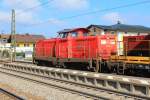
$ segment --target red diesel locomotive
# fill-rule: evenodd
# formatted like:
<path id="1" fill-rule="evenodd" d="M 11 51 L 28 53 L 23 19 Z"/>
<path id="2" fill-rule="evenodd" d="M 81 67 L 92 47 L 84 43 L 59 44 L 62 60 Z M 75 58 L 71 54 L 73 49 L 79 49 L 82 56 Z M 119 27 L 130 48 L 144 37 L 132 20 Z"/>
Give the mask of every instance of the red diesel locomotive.
<path id="1" fill-rule="evenodd" d="M 88 30 L 84 28 L 75 28 L 77 29 L 67 30 L 66 30 L 59 32 L 59 34 L 58 38 L 55 38 L 43 40 L 38 41 L 35 46 L 34 58 L 34 62 L 40 65 L 46 64 L 48 65 L 60 67 L 72 66 L 76 67 L 85 68 L 91 69 L 98 72 L 102 62 L 108 60 L 112 54 L 115 54 L 117 49 L 116 44 L 116 36 L 108 33 L 106 35 L 96 36 L 88 36 Z"/>

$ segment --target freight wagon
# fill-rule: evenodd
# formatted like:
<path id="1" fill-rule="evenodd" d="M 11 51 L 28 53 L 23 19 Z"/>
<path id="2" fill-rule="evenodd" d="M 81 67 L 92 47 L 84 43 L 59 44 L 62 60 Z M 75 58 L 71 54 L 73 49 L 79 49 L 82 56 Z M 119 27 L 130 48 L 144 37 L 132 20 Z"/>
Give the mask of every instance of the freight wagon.
<path id="1" fill-rule="evenodd" d="M 139 36 L 124 36 L 123 41 L 123 48 L 124 46 L 123 53 L 124 51 L 123 55 L 112 55 L 109 61 L 108 62 L 109 71 L 110 69 L 112 73 L 113 72 L 120 74 L 136 74 L 150 72 L 150 35 L 141 35 Z"/>
<path id="2" fill-rule="evenodd" d="M 60 31 L 58 37 L 58 38 L 42 40 L 37 42 L 35 46 L 34 58 L 34 62 L 40 65 L 46 64 L 51 66 L 64 67 L 64 68 L 69 67 L 73 67 L 77 68 L 78 67 L 82 69 L 88 69 L 93 70 L 98 72 L 101 68 L 103 66 L 100 66 L 109 59 L 112 54 L 116 54 L 117 47 L 116 46 L 116 36 L 108 33 L 106 35 L 96 36 L 88 36 L 88 30 L 84 28 L 75 28 L 77 29 L 66 30 Z"/>

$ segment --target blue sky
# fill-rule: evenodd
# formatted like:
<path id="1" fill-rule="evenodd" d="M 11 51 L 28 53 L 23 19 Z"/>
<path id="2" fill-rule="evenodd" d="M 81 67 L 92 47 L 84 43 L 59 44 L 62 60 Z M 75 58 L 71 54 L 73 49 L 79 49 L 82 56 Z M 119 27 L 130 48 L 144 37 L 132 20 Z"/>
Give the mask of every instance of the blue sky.
<path id="1" fill-rule="evenodd" d="M 24 33 L 41 34 L 45 35 L 47 37 L 55 37 L 58 31 L 67 28 L 81 27 L 85 27 L 91 24 L 95 24 L 106 25 L 116 24 L 118 19 L 119 20 L 125 24 L 142 25 L 150 27 L 150 0 L 0 0 L 0 30 L 1 32 L 10 33 L 10 27 L 11 9 L 15 9 L 16 11 L 16 29 L 17 33 Z M 93 11 L 115 7 L 123 5 L 130 4 L 138 2 L 142 2 L 143 1 L 149 1 L 149 3 L 141 5 L 130 7 L 118 9 L 102 12 L 91 14 L 85 16 L 81 16 L 72 18 L 66 18 L 68 17 L 88 12 Z M 45 5 L 44 5 L 34 8 L 35 9 L 25 10 L 25 9 L 34 7 L 43 3 L 45 2 L 49 2 Z"/>

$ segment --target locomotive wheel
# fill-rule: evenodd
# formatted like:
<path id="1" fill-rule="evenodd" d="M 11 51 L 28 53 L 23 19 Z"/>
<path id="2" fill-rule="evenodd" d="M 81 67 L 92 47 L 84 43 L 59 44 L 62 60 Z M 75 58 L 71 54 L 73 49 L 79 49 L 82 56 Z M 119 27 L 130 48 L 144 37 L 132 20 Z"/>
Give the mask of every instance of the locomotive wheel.
<path id="1" fill-rule="evenodd" d="M 99 67 L 93 67 L 93 71 L 98 73 L 99 71 Z"/>
<path id="2" fill-rule="evenodd" d="M 63 63 L 65 62 L 58 62 L 56 65 L 57 68 L 67 68 L 65 64 Z"/>
<path id="3" fill-rule="evenodd" d="M 62 67 L 58 64 L 57 63 L 56 68 L 60 68 Z"/>
<path id="4" fill-rule="evenodd" d="M 96 60 L 92 63 L 92 67 L 90 69 L 94 72 L 99 72 L 100 70 L 100 65 L 98 60 Z"/>
<path id="5" fill-rule="evenodd" d="M 125 73 L 125 63 L 121 63 L 117 65 L 117 74 L 120 75 L 124 75 Z"/>
<path id="6" fill-rule="evenodd" d="M 67 66 L 63 63 L 65 62 L 61 62 L 60 64 L 61 68 L 67 68 Z"/>
<path id="7" fill-rule="evenodd" d="M 92 72 L 96 72 L 96 67 L 94 67 L 92 68 L 91 69 Z"/>
<path id="8" fill-rule="evenodd" d="M 111 69 L 111 73 L 117 73 L 117 67 L 112 67 Z"/>
<path id="9" fill-rule="evenodd" d="M 38 61 L 37 64 L 38 66 L 42 66 L 42 62 L 40 61 Z"/>

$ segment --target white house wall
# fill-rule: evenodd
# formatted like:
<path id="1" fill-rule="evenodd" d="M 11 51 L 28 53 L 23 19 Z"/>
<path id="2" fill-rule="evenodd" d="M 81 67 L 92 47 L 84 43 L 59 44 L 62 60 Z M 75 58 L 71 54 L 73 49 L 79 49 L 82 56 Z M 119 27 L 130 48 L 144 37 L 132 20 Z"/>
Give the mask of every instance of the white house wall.
<path id="1" fill-rule="evenodd" d="M 32 51 L 33 53 L 33 47 L 16 47 L 16 52 L 21 52 Z"/>

